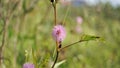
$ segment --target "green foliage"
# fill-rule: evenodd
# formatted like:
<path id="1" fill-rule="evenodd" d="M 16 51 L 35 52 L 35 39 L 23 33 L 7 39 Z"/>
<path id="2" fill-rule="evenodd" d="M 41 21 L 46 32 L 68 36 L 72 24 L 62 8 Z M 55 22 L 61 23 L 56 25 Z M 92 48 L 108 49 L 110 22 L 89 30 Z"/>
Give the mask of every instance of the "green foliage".
<path id="1" fill-rule="evenodd" d="M 83 35 L 81 38 L 81 40 L 87 41 L 99 39 L 100 37 L 88 35 Z"/>

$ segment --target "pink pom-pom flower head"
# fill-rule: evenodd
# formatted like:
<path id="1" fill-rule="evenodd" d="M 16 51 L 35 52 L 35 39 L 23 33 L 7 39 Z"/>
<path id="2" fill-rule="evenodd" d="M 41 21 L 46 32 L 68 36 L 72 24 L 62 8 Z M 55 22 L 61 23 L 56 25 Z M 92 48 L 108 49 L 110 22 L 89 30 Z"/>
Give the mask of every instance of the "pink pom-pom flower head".
<path id="1" fill-rule="evenodd" d="M 66 36 L 66 32 L 64 27 L 61 25 L 58 25 L 54 26 L 52 33 L 53 39 L 58 42 L 62 42 Z"/>
<path id="2" fill-rule="evenodd" d="M 76 19 L 76 20 L 78 24 L 82 24 L 83 19 L 81 18 L 83 17 L 78 16 Z"/>
<path id="3" fill-rule="evenodd" d="M 35 68 L 34 65 L 35 64 L 29 63 L 25 63 L 23 66 L 23 68 Z"/>

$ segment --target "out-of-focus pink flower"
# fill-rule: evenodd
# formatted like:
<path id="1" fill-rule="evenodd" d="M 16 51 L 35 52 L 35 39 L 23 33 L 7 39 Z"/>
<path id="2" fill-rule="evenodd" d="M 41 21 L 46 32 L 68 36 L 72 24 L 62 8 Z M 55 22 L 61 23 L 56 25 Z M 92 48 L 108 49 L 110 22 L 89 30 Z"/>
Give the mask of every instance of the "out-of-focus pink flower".
<path id="1" fill-rule="evenodd" d="M 71 0 L 60 0 L 60 3 L 65 6 L 71 4 Z"/>
<path id="2" fill-rule="evenodd" d="M 55 26 L 54 27 L 52 33 L 53 39 L 58 42 L 59 42 L 63 41 L 66 36 L 66 32 L 64 27 L 61 25 L 57 25 Z"/>
<path id="3" fill-rule="evenodd" d="M 79 34 L 79 33 L 83 32 L 82 31 L 81 27 L 77 26 L 75 28 L 75 32 Z"/>
<path id="4" fill-rule="evenodd" d="M 78 16 L 76 19 L 76 20 L 78 24 L 82 24 L 83 19 L 81 18 L 83 17 Z"/>
<path id="5" fill-rule="evenodd" d="M 23 68 L 35 68 L 34 65 L 35 64 L 29 63 L 25 63 L 23 66 Z"/>

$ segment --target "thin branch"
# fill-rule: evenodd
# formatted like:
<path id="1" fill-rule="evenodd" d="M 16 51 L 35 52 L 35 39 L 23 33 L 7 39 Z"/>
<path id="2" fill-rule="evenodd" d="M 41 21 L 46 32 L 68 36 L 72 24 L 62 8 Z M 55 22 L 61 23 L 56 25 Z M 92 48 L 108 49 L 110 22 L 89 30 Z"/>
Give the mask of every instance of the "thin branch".
<path id="1" fill-rule="evenodd" d="M 3 27 L 1 31 L 0 30 L 0 35 L 1 35 L 4 29 Z"/>
<path id="2" fill-rule="evenodd" d="M 59 51 L 60 51 L 73 45 L 81 42 L 88 41 L 89 41 L 89 39 L 84 39 L 86 40 L 80 40 L 78 41 L 65 46 L 65 47 L 59 49 Z M 93 39 L 90 40 L 95 40 L 94 38 L 98 38 L 97 39 L 101 37 L 93 37 Z"/>
<path id="3" fill-rule="evenodd" d="M 4 46 L 5 38 L 6 34 L 5 36 L 6 32 L 6 23 L 5 21 L 3 28 L 3 35 L 2 44 L 0 48 L 0 49 Z"/>
<path id="4" fill-rule="evenodd" d="M 86 41 L 87 40 L 81 40 L 76 42 L 75 42 L 65 46 L 65 47 L 59 49 L 59 51 L 60 51 L 73 45 L 78 43 Z"/>
<path id="5" fill-rule="evenodd" d="M 4 24 L 2 25 L 3 27 L 0 32 L 0 36 L 3 32 L 4 30 L 4 25 L 5 19 L 2 14 L 2 12 L 0 9 L 0 20 L 4 21 L 2 23 Z M 1 9 L 1 6 L 0 8 Z"/>
<path id="6" fill-rule="evenodd" d="M 5 44 L 6 37 L 6 33 L 8 21 L 8 18 L 5 19 L 7 20 L 5 20 L 3 28 L 4 28 L 3 31 L 3 36 L 2 43 L 0 47 L 0 64 L 1 66 L 1 62 L 2 58 L 1 60 L 3 48 Z"/>

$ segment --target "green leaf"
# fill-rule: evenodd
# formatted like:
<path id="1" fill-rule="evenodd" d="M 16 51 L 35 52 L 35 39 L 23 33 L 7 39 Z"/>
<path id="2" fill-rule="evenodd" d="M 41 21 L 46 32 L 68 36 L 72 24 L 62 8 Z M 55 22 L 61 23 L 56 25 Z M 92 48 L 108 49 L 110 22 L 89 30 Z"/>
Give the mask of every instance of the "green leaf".
<path id="1" fill-rule="evenodd" d="M 86 41 L 94 40 L 99 39 L 101 38 L 97 36 L 87 35 L 83 35 L 81 38 L 81 40 Z"/>
<path id="2" fill-rule="evenodd" d="M 66 60 L 63 60 L 55 64 L 55 68 L 57 68 L 62 64 L 66 62 Z"/>

